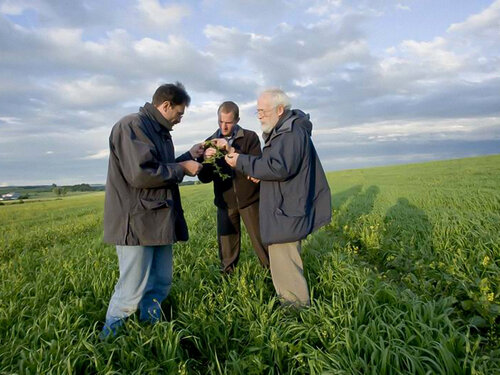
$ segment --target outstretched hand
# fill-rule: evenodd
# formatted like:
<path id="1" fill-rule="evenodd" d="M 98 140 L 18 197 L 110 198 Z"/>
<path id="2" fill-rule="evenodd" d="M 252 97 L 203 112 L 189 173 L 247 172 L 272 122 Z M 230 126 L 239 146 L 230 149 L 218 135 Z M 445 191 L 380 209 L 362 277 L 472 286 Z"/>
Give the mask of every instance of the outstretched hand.
<path id="1" fill-rule="evenodd" d="M 196 143 L 198 144 L 193 145 L 189 151 L 193 159 L 196 159 L 200 157 L 204 154 L 204 150 L 203 143 Z"/>
<path id="2" fill-rule="evenodd" d="M 192 177 L 197 175 L 202 168 L 202 164 L 199 163 L 193 160 L 188 160 L 179 163 L 183 169 L 185 174 Z"/>

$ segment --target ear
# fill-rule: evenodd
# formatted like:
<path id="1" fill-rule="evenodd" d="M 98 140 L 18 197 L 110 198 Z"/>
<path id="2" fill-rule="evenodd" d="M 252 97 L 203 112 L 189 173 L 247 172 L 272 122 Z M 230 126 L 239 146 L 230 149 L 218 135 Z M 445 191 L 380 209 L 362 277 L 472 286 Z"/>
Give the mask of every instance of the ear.
<path id="1" fill-rule="evenodd" d="M 283 105 L 279 105 L 277 108 L 277 112 L 278 116 L 284 115 L 282 114 L 286 111 L 285 110 Z"/>
<path id="2" fill-rule="evenodd" d="M 164 101 L 161 105 L 162 109 L 165 111 L 171 107 L 171 105 L 170 101 Z"/>

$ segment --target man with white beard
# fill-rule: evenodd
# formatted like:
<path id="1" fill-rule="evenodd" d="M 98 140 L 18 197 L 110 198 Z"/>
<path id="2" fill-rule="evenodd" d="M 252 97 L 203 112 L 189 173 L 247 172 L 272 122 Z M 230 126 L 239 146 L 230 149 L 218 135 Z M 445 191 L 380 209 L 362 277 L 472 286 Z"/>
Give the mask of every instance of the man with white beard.
<path id="1" fill-rule="evenodd" d="M 312 127 L 309 116 L 300 110 L 291 109 L 290 98 L 280 89 L 268 89 L 260 95 L 257 102 L 257 115 L 261 124 L 265 144 L 261 156 L 244 155 L 232 152 L 225 156 L 226 162 L 232 167 L 253 179 L 261 181 L 260 202 L 260 229 L 263 243 L 268 246 L 270 261 L 270 268 L 275 289 L 283 304 L 298 307 L 308 306 L 310 302 L 308 287 L 303 272 L 303 265 L 301 257 L 301 241 L 310 233 L 331 221 L 331 193 L 322 167 L 311 139 Z"/>

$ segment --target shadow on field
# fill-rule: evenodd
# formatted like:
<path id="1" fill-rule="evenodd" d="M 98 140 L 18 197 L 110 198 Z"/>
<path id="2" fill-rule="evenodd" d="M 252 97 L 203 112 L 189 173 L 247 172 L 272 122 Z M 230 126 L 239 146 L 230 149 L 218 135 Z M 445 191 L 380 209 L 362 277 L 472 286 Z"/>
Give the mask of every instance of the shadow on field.
<path id="1" fill-rule="evenodd" d="M 362 216 L 367 215 L 372 212 L 376 198 L 380 191 L 379 187 L 374 185 L 370 186 L 363 192 L 361 192 L 361 185 L 357 185 L 345 191 L 337 194 L 333 197 L 333 201 L 340 201 L 344 198 L 344 203 L 336 208 L 334 204 L 334 209 L 339 209 L 339 213 L 337 221 L 340 227 L 340 230 L 345 230 L 346 226 L 350 227 L 362 217 Z M 348 199 L 349 201 L 345 207 L 343 206 Z"/>
<path id="2" fill-rule="evenodd" d="M 401 197 L 397 200 L 396 204 L 388 209 L 384 218 L 385 231 L 381 243 L 382 254 L 385 268 L 393 269 L 399 273 L 406 274 L 415 271 L 416 265 L 423 262 L 427 258 L 431 258 L 433 253 L 432 244 L 432 238 L 433 228 L 426 213 L 421 209 L 410 203 L 407 198 Z"/>
<path id="3" fill-rule="evenodd" d="M 432 239 L 433 227 L 426 213 L 404 197 L 399 197 L 396 203 L 388 209 L 383 217 L 383 227 L 378 227 L 376 215 L 370 215 L 374 208 L 375 202 L 380 190 L 378 186 L 372 185 L 362 192 L 362 185 L 357 185 L 331 196 L 334 210 L 334 217 L 328 230 L 336 241 L 342 246 L 349 245 L 357 248 L 362 258 L 377 267 L 378 271 L 389 271 L 390 276 L 400 279 L 409 273 L 415 272 L 416 268 L 423 263 L 429 263 L 433 257 Z"/>
<path id="4" fill-rule="evenodd" d="M 376 198 L 380 191 L 379 186 L 372 185 L 362 192 L 363 185 L 356 185 L 348 189 L 332 195 L 332 205 L 333 211 L 332 220 L 325 230 L 329 233 L 330 241 L 337 243 L 341 248 L 349 244 L 354 246 L 363 247 L 360 236 L 353 230 L 353 225 L 359 221 L 361 217 L 368 215 L 373 209 Z"/>
<path id="5" fill-rule="evenodd" d="M 337 210 L 341 208 L 350 197 L 354 195 L 358 195 L 361 191 L 362 189 L 362 185 L 356 185 L 346 190 L 333 195 L 332 196 L 332 203 L 333 209 Z"/>

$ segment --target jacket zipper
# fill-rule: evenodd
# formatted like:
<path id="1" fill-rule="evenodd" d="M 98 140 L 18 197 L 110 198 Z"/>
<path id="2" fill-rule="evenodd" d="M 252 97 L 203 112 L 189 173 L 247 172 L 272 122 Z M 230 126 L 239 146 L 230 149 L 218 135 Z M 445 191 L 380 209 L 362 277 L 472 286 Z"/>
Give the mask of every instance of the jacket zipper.
<path id="1" fill-rule="evenodd" d="M 236 184 L 236 172 L 234 171 L 233 170 L 234 176 L 232 179 L 233 191 L 234 192 L 237 205 L 238 210 L 240 207 L 239 201 L 237 193 Z"/>

